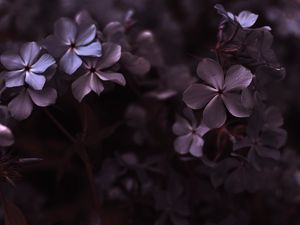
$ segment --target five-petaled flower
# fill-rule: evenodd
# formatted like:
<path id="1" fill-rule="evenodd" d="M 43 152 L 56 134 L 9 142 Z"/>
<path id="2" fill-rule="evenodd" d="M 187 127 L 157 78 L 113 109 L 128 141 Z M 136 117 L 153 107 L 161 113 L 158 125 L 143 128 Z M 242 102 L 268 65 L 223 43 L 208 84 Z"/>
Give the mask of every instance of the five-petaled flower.
<path id="1" fill-rule="evenodd" d="M 99 95 L 104 90 L 103 81 L 111 81 L 120 85 L 124 86 L 126 83 L 124 76 L 120 73 L 114 72 L 111 67 L 116 64 L 119 60 L 121 56 L 121 46 L 111 43 L 103 43 L 103 55 L 99 59 L 91 58 L 84 61 L 83 66 L 83 75 L 73 82 L 72 87 L 72 91 L 74 96 L 78 101 L 82 101 L 83 98 L 92 91 Z"/>
<path id="2" fill-rule="evenodd" d="M 0 60 L 3 65 L 8 71 L 4 71 L 2 74 L 5 80 L 6 87 L 16 87 L 23 86 L 26 82 L 33 90 L 42 90 L 44 86 L 46 81 L 46 77 L 44 75 L 47 69 L 55 64 L 55 60 L 49 54 L 45 54 L 41 55 L 41 47 L 36 43 L 34 42 L 24 43 L 20 49 L 19 54 L 6 53 L 2 54 Z"/>
<path id="3" fill-rule="evenodd" d="M 287 132 L 281 127 L 283 124 L 283 118 L 278 108 L 272 107 L 268 107 L 262 106 L 258 107 L 249 119 L 247 129 L 246 136 L 234 144 L 234 150 L 237 151 L 245 148 L 249 149 L 248 156 L 249 160 L 253 165 L 257 166 L 256 157 L 259 156 L 265 158 L 270 158 L 276 160 L 280 160 L 280 148 L 285 144 L 287 137 Z"/>
<path id="4" fill-rule="evenodd" d="M 240 65 L 231 66 L 228 70 L 225 77 L 221 66 L 216 62 L 210 59 L 203 59 L 199 64 L 197 70 L 198 75 L 206 84 L 193 84 L 184 92 L 183 97 L 184 102 L 192 109 L 200 109 L 205 107 L 203 113 L 203 121 L 209 128 L 217 128 L 222 126 L 225 122 L 227 117 L 224 105 L 233 116 L 238 117 L 245 117 L 249 116 L 249 110 L 244 107 L 241 102 L 241 91 L 250 85 L 253 77 L 252 73 L 247 69 Z"/>
<path id="5" fill-rule="evenodd" d="M 59 64 L 63 71 L 68 74 L 71 75 L 81 66 L 82 62 L 81 56 L 100 57 L 102 49 L 100 42 L 96 38 L 96 34 L 97 30 L 95 25 L 93 23 L 92 25 L 80 26 L 74 22 L 70 19 L 66 18 L 61 18 L 55 23 L 54 30 L 54 35 L 49 35 L 45 41 L 45 46 L 51 53 L 57 57 L 61 57 Z"/>
<path id="6" fill-rule="evenodd" d="M 175 140 L 174 145 L 175 150 L 179 153 L 181 154 L 185 154 L 189 153 L 194 156 L 196 157 L 200 157 L 204 154 L 203 153 L 202 149 L 204 144 L 203 135 L 207 133 L 209 130 L 209 128 L 202 124 L 199 125 L 195 117 L 193 111 L 187 108 L 184 110 L 184 114 L 185 118 L 178 116 L 176 121 L 173 126 L 173 133 L 178 136 Z"/>

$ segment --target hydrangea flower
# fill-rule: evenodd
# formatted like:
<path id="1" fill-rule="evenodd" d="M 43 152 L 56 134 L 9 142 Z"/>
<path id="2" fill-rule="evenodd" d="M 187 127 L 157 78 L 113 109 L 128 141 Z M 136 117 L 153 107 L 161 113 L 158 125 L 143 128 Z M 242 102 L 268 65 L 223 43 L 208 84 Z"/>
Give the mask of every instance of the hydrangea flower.
<path id="1" fill-rule="evenodd" d="M 18 54 L 6 53 L 1 55 L 0 59 L 2 64 L 9 71 L 5 71 L 1 74 L 5 79 L 5 83 L 6 87 L 14 87 L 23 86 L 26 82 L 33 90 L 42 90 L 45 84 L 46 80 L 45 73 L 48 68 L 55 64 L 55 60 L 49 54 L 45 54 L 41 55 L 41 47 L 35 42 L 30 42 L 22 45 Z"/>
<path id="2" fill-rule="evenodd" d="M 99 95 L 104 90 L 103 81 L 110 81 L 116 83 L 120 85 L 125 86 L 126 82 L 124 76 L 120 73 L 115 72 L 110 68 L 118 62 L 121 56 L 121 46 L 111 43 L 103 43 L 103 55 L 98 59 L 93 59 L 91 58 L 86 60 L 83 65 L 84 74 L 74 81 L 72 85 L 72 91 L 74 96 L 78 101 L 82 101 L 83 98 L 92 91 Z"/>
<path id="3" fill-rule="evenodd" d="M 231 66 L 228 70 L 225 77 L 221 66 L 213 60 L 209 59 L 204 59 L 198 64 L 197 73 L 198 75 L 206 84 L 193 84 L 183 93 L 183 100 L 187 106 L 193 109 L 200 109 L 204 107 L 203 116 L 203 123 L 212 128 L 217 128 L 222 126 L 225 122 L 227 117 L 225 107 L 234 117 L 246 117 L 250 115 L 249 110 L 242 105 L 241 98 L 241 91 L 248 87 L 252 80 L 253 74 L 247 69 L 240 65 Z"/>
<path id="4" fill-rule="evenodd" d="M 173 130 L 174 134 L 178 136 L 175 140 L 174 145 L 175 150 L 180 154 L 185 154 L 189 153 L 194 156 L 196 157 L 200 157 L 203 155 L 202 148 L 204 144 L 203 135 L 209 131 L 209 128 L 202 124 L 199 125 L 191 109 L 186 108 L 184 111 L 185 118 L 178 116 L 176 121 L 174 125 L 173 126 Z"/>
<path id="5" fill-rule="evenodd" d="M 100 42 L 96 38 L 96 34 L 97 30 L 94 24 L 86 26 L 80 26 L 74 22 L 70 19 L 66 18 L 61 18 L 55 23 L 54 30 L 54 35 L 48 36 L 44 43 L 47 49 L 51 52 L 57 57 L 61 57 L 59 64 L 64 72 L 70 75 L 74 73 L 82 64 L 82 59 L 79 57 L 85 56 L 96 57 L 100 57 L 102 53 L 102 48 Z"/>

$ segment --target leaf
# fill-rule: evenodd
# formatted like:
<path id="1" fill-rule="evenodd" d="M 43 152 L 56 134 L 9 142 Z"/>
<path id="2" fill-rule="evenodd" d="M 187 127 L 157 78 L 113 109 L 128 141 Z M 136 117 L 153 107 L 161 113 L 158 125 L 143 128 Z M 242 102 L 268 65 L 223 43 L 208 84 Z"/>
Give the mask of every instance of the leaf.
<path id="1" fill-rule="evenodd" d="M 25 217 L 23 213 L 12 201 L 6 200 L 4 198 L 4 217 L 5 225 L 28 225 L 28 224 Z"/>

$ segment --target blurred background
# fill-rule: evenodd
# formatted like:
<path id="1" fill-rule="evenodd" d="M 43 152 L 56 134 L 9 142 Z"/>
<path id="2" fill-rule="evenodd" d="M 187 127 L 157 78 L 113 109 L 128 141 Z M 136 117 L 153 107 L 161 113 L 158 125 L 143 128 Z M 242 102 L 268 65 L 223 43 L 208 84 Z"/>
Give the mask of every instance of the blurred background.
<path id="1" fill-rule="evenodd" d="M 268 90 L 272 104 L 280 108 L 284 116 L 285 123 L 284 127 L 288 133 L 288 141 L 283 152 L 284 170 L 279 186 L 269 189 L 266 199 L 258 194 L 250 198 L 251 202 L 246 201 L 249 197 L 246 193 L 238 204 L 232 204 L 233 209 L 242 205 L 252 221 L 236 223 L 229 220 L 214 224 L 227 225 L 263 224 L 268 225 L 291 225 L 300 223 L 299 200 L 300 177 L 298 173 L 300 166 L 300 89 L 300 0 L 238 0 L 224 1 L 202 0 L 24 0 L 0 0 L 0 50 L 3 51 L 13 47 L 15 43 L 30 41 L 40 41 L 53 32 L 53 26 L 56 20 L 63 16 L 74 18 L 79 11 L 86 10 L 97 23 L 100 31 L 111 21 L 126 21 L 126 16 L 131 15 L 138 30 L 152 31 L 155 42 L 155 51 L 150 58 L 151 64 L 155 68 L 150 71 L 151 76 L 165 76 L 168 83 L 178 73 L 185 73 L 195 77 L 197 63 L 204 57 L 214 57 L 212 50 L 215 46 L 220 18 L 213 6 L 217 3 L 223 4 L 226 9 L 236 14 L 243 10 L 248 10 L 259 15 L 256 27 L 271 26 L 274 39 L 273 48 L 279 60 L 286 69 L 286 79 L 275 84 Z M 19 123 L 12 122 L 16 140 L 13 150 L 20 157 L 39 157 L 44 159 L 43 163 L 26 164 L 16 170 L 20 172 L 16 179 L 16 187 L 4 184 L 2 188 L 6 196 L 14 200 L 27 217 L 30 225 L 98 225 L 155 224 L 156 212 L 151 208 L 148 197 L 128 193 L 128 189 L 134 189 L 139 185 L 129 178 L 133 170 L 124 168 L 117 159 L 121 158 L 129 164 L 136 164 L 140 159 L 137 155 L 141 154 L 143 159 L 147 154 L 153 156 L 154 167 L 168 170 L 163 166 L 157 166 L 160 162 L 155 158 L 155 154 L 168 149 L 172 151 L 172 140 L 161 127 L 170 127 L 169 123 L 161 118 L 170 111 L 175 112 L 180 98 L 162 103 L 152 99 L 143 100 L 143 110 L 132 103 L 138 102 L 134 92 L 117 87 L 115 91 L 99 98 L 90 95 L 83 106 L 68 98 L 69 90 L 66 96 L 61 98 L 57 104 L 49 109 L 68 129 L 74 136 L 82 127 L 82 114 L 87 112 L 92 132 L 99 134 L 101 141 L 93 144 L 89 154 L 92 161 L 100 199 L 114 199 L 104 201 L 101 222 L 97 218 L 97 213 L 91 213 L 92 201 L 87 179 L 82 162 L 70 153 L 69 148 L 73 148 L 48 118 L 43 110 L 36 110 L 29 119 Z M 152 145 L 132 145 L 127 138 L 134 133 L 130 126 L 136 130 L 145 123 L 144 109 L 152 116 L 146 120 L 159 142 Z M 204 203 L 216 201 L 218 195 L 204 185 L 197 191 L 210 197 Z M 222 208 L 215 207 L 210 213 L 202 209 L 198 221 L 208 225 L 204 215 L 222 214 Z M 136 141 L 141 142 L 139 134 L 146 131 L 138 130 Z M 122 126 L 124 114 L 128 127 Z M 147 181 L 142 171 L 139 179 Z M 244 218 L 243 211 L 236 216 Z M 125 174 L 126 180 L 118 179 Z M 190 224 L 182 221 L 175 224 Z M 136 45 L 147 45 L 136 41 Z M 272 195 L 280 197 L 275 200 Z M 172 109 L 167 112 L 166 107 Z M 118 184 L 111 186 L 113 182 Z"/>

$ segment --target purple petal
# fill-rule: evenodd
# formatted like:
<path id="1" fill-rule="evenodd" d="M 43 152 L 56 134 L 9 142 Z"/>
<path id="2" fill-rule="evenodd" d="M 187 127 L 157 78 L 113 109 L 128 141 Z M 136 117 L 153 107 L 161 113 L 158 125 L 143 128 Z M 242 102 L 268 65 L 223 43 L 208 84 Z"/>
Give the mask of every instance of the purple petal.
<path id="1" fill-rule="evenodd" d="M 84 10 L 80 11 L 80 12 L 76 14 L 75 19 L 76 23 L 81 26 L 85 26 L 93 24 L 94 22 L 89 13 L 87 10 Z"/>
<path id="2" fill-rule="evenodd" d="M 139 75 L 143 75 L 150 71 L 151 66 L 148 60 L 145 59 L 145 58 L 134 55 L 128 52 L 123 52 L 121 56 L 121 62 L 122 64 L 126 69 L 127 70 L 133 74 Z"/>
<path id="3" fill-rule="evenodd" d="M 280 151 L 278 149 L 274 149 L 266 147 L 259 147 L 256 151 L 257 153 L 260 157 L 269 158 L 276 160 L 279 160 L 280 158 Z"/>
<path id="4" fill-rule="evenodd" d="M 174 124 L 172 128 L 174 134 L 178 136 L 186 135 L 186 134 L 190 133 L 193 128 L 192 127 L 190 124 L 185 118 L 178 116 L 175 123 Z"/>
<path id="5" fill-rule="evenodd" d="M 98 72 L 97 73 L 97 74 L 101 80 L 106 81 L 111 81 L 118 84 L 122 86 L 125 86 L 126 85 L 126 81 L 124 77 L 121 73 L 108 72 L 104 72 L 100 71 Z"/>
<path id="6" fill-rule="evenodd" d="M 100 57 L 102 54 L 102 48 L 100 42 L 96 41 L 86 46 L 81 46 L 76 48 L 75 50 L 78 55 L 83 56 L 89 56 Z"/>
<path id="7" fill-rule="evenodd" d="M 188 120 L 191 126 L 191 127 L 196 128 L 197 126 L 197 120 L 194 113 L 190 108 L 186 107 L 185 109 L 184 107 L 183 113 L 184 117 Z"/>
<path id="8" fill-rule="evenodd" d="M 257 20 L 258 16 L 257 14 L 254 14 L 248 11 L 243 11 L 237 16 L 237 20 L 242 27 L 244 28 L 248 28 L 254 25 Z"/>
<path id="9" fill-rule="evenodd" d="M 219 90 L 223 87 L 224 80 L 224 76 L 223 71 L 221 67 L 218 63 L 211 59 L 207 58 L 205 58 L 198 64 L 197 71 L 198 76 L 204 81 L 208 84 L 215 88 Z"/>
<path id="10" fill-rule="evenodd" d="M 31 100 L 27 92 L 23 90 L 20 94 L 13 99 L 12 100 L 8 105 L 8 109 L 9 111 L 12 116 L 13 117 L 18 120 L 23 120 L 29 117 L 32 111 L 33 107 L 32 101 Z"/>
<path id="11" fill-rule="evenodd" d="M 228 176 L 224 184 L 226 190 L 228 191 L 236 194 L 242 192 L 245 188 L 245 183 L 246 175 L 243 167 L 239 167 L 230 174 Z"/>
<path id="12" fill-rule="evenodd" d="M 205 124 L 201 124 L 197 129 L 196 127 L 196 134 L 197 134 L 202 137 L 204 135 L 210 130 Z"/>
<path id="13" fill-rule="evenodd" d="M 20 56 L 11 54 L 2 54 L 0 58 L 2 64 L 6 69 L 11 70 L 18 70 L 23 68 L 24 66 L 23 62 Z"/>
<path id="14" fill-rule="evenodd" d="M 75 39 L 77 34 L 77 30 L 76 25 L 73 21 L 67 18 L 60 18 L 55 24 L 54 28 L 54 32 L 57 37 L 61 39 L 61 40 L 64 44 L 68 45 L 72 43 L 75 43 Z"/>
<path id="15" fill-rule="evenodd" d="M 43 41 L 43 45 L 52 55 L 56 57 L 60 57 L 67 51 L 69 46 L 62 44 L 59 38 L 54 35 L 50 35 Z"/>
<path id="16" fill-rule="evenodd" d="M 47 87 L 42 90 L 39 91 L 35 90 L 28 89 L 28 92 L 32 100 L 37 106 L 44 107 L 51 105 L 55 103 L 57 98 L 57 93 L 55 89 Z"/>
<path id="17" fill-rule="evenodd" d="M 192 138 L 192 134 L 186 134 L 188 135 L 181 136 L 175 139 L 174 143 L 174 147 L 177 153 L 178 152 L 180 154 L 187 154 L 189 151 L 189 149 L 191 145 L 193 139 Z"/>
<path id="18" fill-rule="evenodd" d="M 183 94 L 183 100 L 187 106 L 193 109 L 198 109 L 203 108 L 215 95 L 216 97 L 217 92 L 216 90 L 208 86 L 201 84 L 193 84 L 188 88 L 187 88 L 185 92 Z"/>
<path id="19" fill-rule="evenodd" d="M 119 22 L 111 22 L 107 24 L 104 29 L 103 32 L 105 36 L 110 41 L 114 42 L 118 42 L 120 38 L 118 37 L 122 37 L 124 34 L 125 30 L 123 25 Z"/>
<path id="20" fill-rule="evenodd" d="M 12 133 L 10 129 L 7 127 L 1 124 L 0 125 L 0 146 L 2 147 L 6 147 L 12 145 L 14 142 L 14 138 Z"/>
<path id="21" fill-rule="evenodd" d="M 99 60 L 97 64 L 97 68 L 101 70 L 102 69 L 108 68 L 112 66 L 117 63 L 120 59 L 121 55 L 121 46 L 111 43 L 104 43 L 103 45 L 102 56 Z"/>
<path id="22" fill-rule="evenodd" d="M 31 42 L 23 44 L 20 50 L 20 55 L 23 60 L 24 64 L 27 65 L 32 65 L 33 63 L 36 59 L 40 51 L 41 47 L 35 42 Z"/>
<path id="23" fill-rule="evenodd" d="M 104 89 L 104 87 L 101 81 L 97 75 L 93 74 L 92 73 L 90 80 L 90 86 L 92 90 L 96 93 L 98 94 L 96 95 L 100 95 L 100 94 Z"/>
<path id="24" fill-rule="evenodd" d="M 68 50 L 60 60 L 60 65 L 64 72 L 70 75 L 74 73 L 81 65 L 82 64 L 82 60 L 77 56 L 73 50 Z"/>
<path id="25" fill-rule="evenodd" d="M 31 72 L 27 72 L 25 78 L 25 82 L 29 85 L 35 90 L 42 90 L 46 81 L 46 79 L 43 75 L 39 75 Z"/>
<path id="26" fill-rule="evenodd" d="M 88 74 L 86 74 L 80 77 L 72 83 L 72 92 L 74 97 L 80 102 L 81 102 L 84 97 L 91 92 L 90 81 L 90 75 Z"/>
<path id="27" fill-rule="evenodd" d="M 235 144 L 234 142 L 233 149 L 234 151 L 239 150 L 245 148 L 250 148 L 252 145 L 252 140 L 250 138 L 246 137 L 242 139 L 243 140 L 237 141 Z"/>
<path id="28" fill-rule="evenodd" d="M 255 104 L 254 94 L 256 94 L 252 92 L 249 87 L 247 88 L 246 88 L 242 91 L 241 95 L 241 99 L 243 106 L 249 109 L 253 108 Z"/>
<path id="29" fill-rule="evenodd" d="M 238 65 L 233 65 L 235 66 L 231 66 L 227 72 L 225 79 L 224 86 L 224 91 L 239 90 L 240 90 L 244 89 L 248 87 L 252 81 L 253 76 L 251 72 L 249 70 L 242 66 Z"/>
<path id="30" fill-rule="evenodd" d="M 35 73 L 41 73 L 46 72 L 44 71 L 48 69 L 48 68 L 54 64 L 55 64 L 55 60 L 54 59 L 51 55 L 47 54 L 45 54 L 41 56 L 36 63 L 33 64 L 31 68 L 31 71 Z"/>
<path id="31" fill-rule="evenodd" d="M 250 115 L 250 111 L 242 105 L 241 99 L 241 95 L 236 93 L 224 93 L 222 97 L 225 105 L 226 105 L 226 107 L 231 114 L 236 117 L 247 117 Z"/>
<path id="32" fill-rule="evenodd" d="M 76 40 L 76 45 L 79 46 L 86 45 L 88 44 L 94 40 L 96 36 L 96 27 L 93 23 L 93 25 L 91 25 L 84 30 L 81 31 L 78 36 Z"/>
<path id="33" fill-rule="evenodd" d="M 201 157 L 203 154 L 202 148 L 204 144 L 204 140 L 200 137 L 196 135 L 193 135 L 193 140 L 191 145 L 189 151 L 191 154 L 192 155 L 196 157 Z"/>
<path id="34" fill-rule="evenodd" d="M 203 123 L 210 128 L 218 128 L 222 126 L 226 121 L 227 116 L 226 113 L 224 105 L 221 98 L 219 96 L 215 96 L 208 104 L 205 108 L 203 112 Z"/>
<path id="35" fill-rule="evenodd" d="M 25 77 L 25 72 L 23 71 L 12 71 L 10 72 L 3 72 L 2 74 L 5 80 L 5 86 L 8 87 L 18 87 L 24 85 Z"/>

